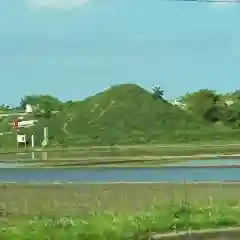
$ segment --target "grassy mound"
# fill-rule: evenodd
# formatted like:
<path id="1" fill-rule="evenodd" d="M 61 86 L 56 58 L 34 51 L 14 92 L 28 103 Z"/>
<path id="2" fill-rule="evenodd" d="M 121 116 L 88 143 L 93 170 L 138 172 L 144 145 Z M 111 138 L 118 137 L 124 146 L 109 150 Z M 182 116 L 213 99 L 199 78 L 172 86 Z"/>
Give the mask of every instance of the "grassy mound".
<path id="1" fill-rule="evenodd" d="M 154 100 L 151 93 L 136 85 L 130 84 L 115 86 L 104 92 L 89 98 L 82 102 L 75 105 L 72 110 L 73 115 L 71 120 L 68 125 L 69 135 L 73 137 L 68 139 L 73 143 L 84 144 L 84 141 L 89 142 L 95 142 L 95 144 L 127 144 L 156 142 L 160 139 L 172 135 L 179 134 L 179 131 L 184 132 L 187 130 L 193 131 L 197 128 L 204 128 L 202 122 L 179 108 L 164 101 Z"/>
<path id="2" fill-rule="evenodd" d="M 185 142 L 197 141 L 202 138 L 212 140 L 212 138 L 221 139 L 222 135 L 218 138 L 217 129 L 212 129 L 212 125 L 199 119 L 193 115 L 163 100 L 155 100 L 150 92 L 134 84 L 125 84 L 115 86 L 105 91 L 76 104 L 71 109 L 71 117 L 67 125 L 68 134 L 67 141 L 69 145 L 82 145 L 91 143 L 98 145 L 128 144 L 151 143 L 162 143 Z M 228 131 L 227 133 L 232 138 L 233 133 Z"/>
<path id="3" fill-rule="evenodd" d="M 62 111 L 49 118 L 38 118 L 39 122 L 33 127 L 28 128 L 21 131 L 29 136 L 32 134 L 36 135 L 37 144 L 39 145 L 43 139 L 43 127 L 49 127 L 49 136 L 51 145 L 73 146 L 92 145 L 136 144 L 147 143 L 173 143 L 190 142 L 228 139 L 237 140 L 239 135 L 239 131 L 228 129 L 225 127 L 213 127 L 213 125 L 200 119 L 192 114 L 179 108 L 163 100 L 156 100 L 151 93 L 136 85 L 132 84 L 115 85 L 109 89 L 94 96 L 89 97 L 83 101 L 76 102 L 69 105 L 66 104 Z M 11 145 L 15 146 L 15 135 L 5 136 L 4 145 L 9 145 L 12 141 Z M 34 116 L 27 116 L 29 118 Z"/>

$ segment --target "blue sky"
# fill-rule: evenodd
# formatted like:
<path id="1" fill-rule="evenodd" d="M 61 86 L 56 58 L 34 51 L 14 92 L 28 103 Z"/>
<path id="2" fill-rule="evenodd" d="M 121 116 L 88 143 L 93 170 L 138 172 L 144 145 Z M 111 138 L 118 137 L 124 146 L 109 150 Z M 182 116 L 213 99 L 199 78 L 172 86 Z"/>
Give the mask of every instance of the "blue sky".
<path id="1" fill-rule="evenodd" d="M 164 90 L 167 98 L 174 98 L 182 95 L 187 92 L 196 90 L 200 88 L 209 88 L 224 92 L 233 91 L 240 86 L 240 29 L 238 25 L 240 21 L 240 4 L 221 4 L 170 2 L 159 0 L 36 0 L 12 0 L 1 2 L 0 13 L 0 75 L 2 90 L 0 97 L 0 103 L 17 104 L 22 96 L 29 94 L 52 94 L 63 100 L 79 100 L 103 90 L 109 86 L 122 83 L 135 83 L 149 89 L 158 83 Z"/>

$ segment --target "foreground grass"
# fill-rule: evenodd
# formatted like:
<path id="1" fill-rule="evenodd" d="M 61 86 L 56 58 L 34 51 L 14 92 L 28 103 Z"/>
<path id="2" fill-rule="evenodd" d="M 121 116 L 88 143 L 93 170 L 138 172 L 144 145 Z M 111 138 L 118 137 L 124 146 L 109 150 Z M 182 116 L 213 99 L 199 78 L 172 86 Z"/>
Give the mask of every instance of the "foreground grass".
<path id="1" fill-rule="evenodd" d="M 64 217 L 60 218 L 49 218 L 44 219 L 37 217 L 21 223 L 19 227 L 15 228 L 5 228 L 0 237 L 16 237 L 19 239 L 27 239 L 24 237 L 28 236 L 28 239 L 42 239 L 43 236 L 52 239 L 98 239 L 141 239 L 148 239 L 154 233 L 169 232 L 173 231 L 209 228 L 217 228 L 225 226 L 238 226 L 240 222 L 239 217 L 239 206 L 219 206 L 215 207 L 209 206 L 202 207 L 190 206 L 187 202 L 183 202 L 178 205 L 167 206 L 163 207 L 153 207 L 135 216 L 130 216 L 111 213 L 97 212 L 89 214 L 85 217 L 79 218 Z"/>
<path id="2" fill-rule="evenodd" d="M 21 240 L 57 239 L 62 240 L 74 239 L 89 240 L 147 240 L 154 233 L 177 232 L 183 230 L 188 230 L 240 226 L 240 194 L 239 190 L 240 184 L 229 183 L 167 184 L 156 183 L 152 184 L 59 184 L 4 184 L 0 185 L 1 204 L 0 209 L 0 239 Z"/>
<path id="3" fill-rule="evenodd" d="M 136 214 L 141 209 L 147 209 L 151 204 L 165 206 L 171 204 L 175 205 L 184 199 L 192 205 L 200 205 L 204 206 L 209 204 L 209 195 L 214 199 L 214 203 L 221 206 L 230 203 L 234 205 L 240 205 L 240 183 L 198 183 L 194 184 L 150 183 L 130 183 L 124 184 L 122 183 L 90 184 L 14 184 L 0 184 L 0 205 L 3 215 L 15 218 L 19 216 L 37 215 L 41 213 L 45 216 L 64 216 L 69 215 L 73 217 L 81 216 L 87 212 L 95 211 L 96 212 L 115 212 L 123 214 Z"/>
<path id="4" fill-rule="evenodd" d="M 214 205 L 210 196 L 208 205 L 192 205 L 186 200 L 174 205 L 158 206 L 153 206 L 134 215 L 129 215 L 111 212 L 97 212 L 87 213 L 79 217 L 53 217 L 47 218 L 39 215 L 31 218 L 20 218 L 12 224 L 8 222 L 0 233 L 0 239 L 7 239 L 31 240 L 42 239 L 60 239 L 65 240 L 69 239 L 100 240 L 122 240 L 149 239 L 154 233 L 173 232 L 184 230 L 188 230 L 227 227 L 234 227 L 240 225 L 240 206 L 231 204 L 219 205 Z"/>

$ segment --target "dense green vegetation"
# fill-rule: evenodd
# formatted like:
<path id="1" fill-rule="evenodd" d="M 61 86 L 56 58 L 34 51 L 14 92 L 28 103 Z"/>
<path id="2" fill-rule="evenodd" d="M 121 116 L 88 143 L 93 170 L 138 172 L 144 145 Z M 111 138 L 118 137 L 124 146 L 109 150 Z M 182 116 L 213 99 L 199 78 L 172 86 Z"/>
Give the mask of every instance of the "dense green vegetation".
<path id="1" fill-rule="evenodd" d="M 157 233 L 172 232 L 178 232 L 182 230 L 190 231 L 197 229 L 202 229 L 239 226 L 240 222 L 238 207 L 230 205 L 216 206 L 191 206 L 187 201 L 182 201 L 179 205 L 154 206 L 146 210 L 134 215 L 118 214 L 111 212 L 95 212 L 84 214 L 79 218 L 73 217 L 52 217 L 48 218 L 43 216 L 37 216 L 30 218 L 25 218 L 15 219 L 15 224 L 1 229 L 0 234 L 1 239 L 37 240 L 43 239 L 75 240 L 79 239 L 90 240 L 138 240 L 136 239 L 148 240 Z"/>
<path id="2" fill-rule="evenodd" d="M 231 94 L 221 95 L 213 91 L 205 89 L 199 91 L 191 94 L 187 94 L 183 97 L 182 97 L 181 101 L 186 104 L 186 108 L 194 114 L 195 114 L 210 122 L 215 123 L 220 123 L 229 126 L 237 128 L 240 126 L 240 91 L 237 91 Z"/>
<path id="3" fill-rule="evenodd" d="M 227 227 L 240 226 L 239 197 L 239 183 L 233 183 L 197 183 L 193 184 L 149 183 L 136 184 L 132 183 L 125 184 L 22 184 L 6 183 L 0 185 L 0 194 L 1 198 L 0 209 L 0 222 L 1 226 L 0 239 L 26 239 L 30 240 L 53 239 L 117 240 L 147 240 L 152 234 L 187 230 Z M 239 232 L 236 238 L 227 237 L 229 239 L 239 239 Z M 208 236 L 201 239 L 213 239 Z"/>
<path id="4" fill-rule="evenodd" d="M 105 91 L 90 97 L 82 101 L 74 101 L 62 102 L 56 98 L 48 95 L 39 95 L 27 96 L 22 99 L 18 110 L 23 109 L 27 104 L 31 104 L 36 107 L 33 114 L 24 116 L 24 119 L 37 119 L 38 123 L 33 127 L 28 128 L 21 130 L 21 133 L 26 133 L 29 137 L 32 133 L 36 135 L 37 144 L 39 145 L 43 139 L 43 127 L 48 126 L 49 132 L 50 144 L 54 146 L 73 146 L 96 145 L 132 144 L 181 143 L 199 142 L 221 140 L 238 140 L 240 132 L 240 96 L 239 91 L 223 95 L 215 93 L 214 91 L 204 89 L 194 93 L 188 94 L 180 98 L 179 105 L 174 105 L 164 99 L 164 91 L 159 87 L 155 87 L 151 93 L 136 85 L 132 84 L 123 84 L 114 86 Z M 15 146 L 15 134 L 1 136 L 1 147 Z M 8 121 L 1 120 L 0 127 L 1 132 L 9 131 L 12 128 Z"/>

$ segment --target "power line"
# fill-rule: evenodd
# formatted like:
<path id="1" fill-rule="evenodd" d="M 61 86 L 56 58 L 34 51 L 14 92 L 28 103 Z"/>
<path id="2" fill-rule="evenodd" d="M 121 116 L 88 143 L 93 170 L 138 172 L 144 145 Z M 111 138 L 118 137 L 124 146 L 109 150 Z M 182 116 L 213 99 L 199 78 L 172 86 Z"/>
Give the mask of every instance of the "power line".
<path id="1" fill-rule="evenodd" d="M 200 2 L 204 3 L 208 2 L 212 3 L 210 2 L 226 3 L 240 3 L 240 0 L 166 0 L 164 1 L 168 1 L 183 2 Z"/>

